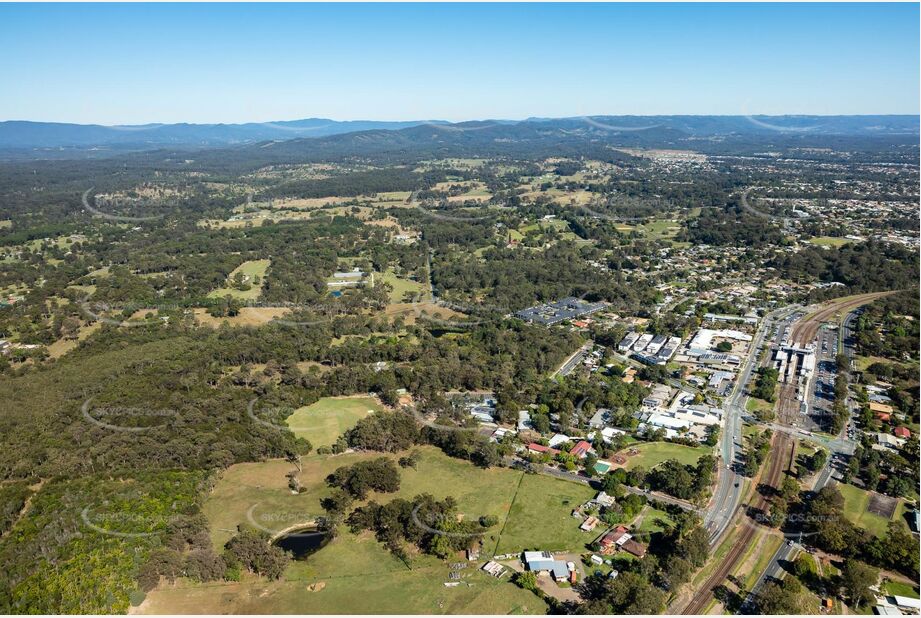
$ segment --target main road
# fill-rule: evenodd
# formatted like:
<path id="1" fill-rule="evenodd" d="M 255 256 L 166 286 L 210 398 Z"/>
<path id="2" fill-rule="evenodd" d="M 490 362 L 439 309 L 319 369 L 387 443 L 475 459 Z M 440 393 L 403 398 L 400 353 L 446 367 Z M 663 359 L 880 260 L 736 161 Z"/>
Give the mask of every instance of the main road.
<path id="1" fill-rule="evenodd" d="M 810 488 L 816 492 L 834 481 L 834 468 L 838 463 L 839 456 L 850 456 L 855 452 L 856 443 L 846 437 L 846 431 L 842 429 L 841 434 L 830 440 L 814 434 L 806 436 L 811 440 L 821 444 L 830 450 L 832 454 L 816 476 Z M 739 612 L 744 613 L 752 610 L 760 588 L 771 579 L 781 579 L 786 573 L 780 564 L 793 562 L 801 549 L 801 545 L 790 540 L 779 547 L 765 569 L 760 575 Z M 838 311 L 851 310 L 841 322 L 840 328 L 847 328 L 857 314 L 857 309 L 863 305 L 885 295 L 885 293 L 862 295 L 844 303 L 832 305 Z M 808 326 L 805 336 L 812 336 L 817 328 L 816 324 L 828 319 L 834 314 L 831 310 L 823 310 L 816 314 L 807 322 Z M 776 431 L 787 432 L 802 437 L 803 432 L 785 426 L 771 425 Z M 843 346 L 840 350 L 853 362 L 854 349 L 849 346 Z M 814 389 L 807 389 L 809 396 L 814 396 Z"/>
<path id="2" fill-rule="evenodd" d="M 740 563 L 755 538 L 758 527 L 744 518 L 744 524 L 735 542 L 712 574 L 684 608 L 683 614 L 701 614 L 713 600 L 713 592 Z M 821 309 L 799 319 L 792 331 L 791 341 L 801 345 L 814 341 L 819 327 L 825 321 L 842 312 L 846 313 L 881 296 L 886 293 L 872 293 L 840 299 Z M 775 431 L 772 437 L 768 471 L 760 478 L 764 485 L 779 488 L 784 473 L 793 467 L 797 442 L 789 432 Z M 729 510 L 729 506 L 740 499 L 741 489 L 721 494 L 718 487 L 717 500 L 723 496 L 724 503 L 720 505 L 718 500 L 711 509 L 710 520 L 715 529 L 711 529 L 711 537 L 718 540 L 735 515 L 735 509 Z M 777 421 L 779 425 L 793 426 L 800 415 L 800 404 L 796 395 L 796 385 L 791 383 L 781 383 L 777 406 Z M 743 388 L 742 377 L 750 376 L 753 359 L 752 355 L 760 346 L 768 323 L 789 308 L 785 308 L 769 314 L 759 329 L 746 362 L 745 370 L 735 388 Z M 726 416 L 726 438 L 735 433 L 735 427 L 741 416 L 738 399 L 739 393 L 734 389 Z M 755 511 L 767 511 L 768 501 L 764 495 L 756 492 L 753 507 Z M 726 448 L 724 441 L 724 456 L 734 456 L 734 448 Z M 734 471 L 727 467 L 726 477 L 735 477 Z M 775 566 L 780 563 L 775 560 L 771 563 Z"/>
<path id="3" fill-rule="evenodd" d="M 800 309 L 800 305 L 791 305 L 776 310 L 767 314 L 759 326 L 732 392 L 724 401 L 724 423 L 721 434 L 720 449 L 722 461 L 719 471 L 716 490 L 703 523 L 709 532 L 709 539 L 712 547 L 717 544 L 731 521 L 736 510 L 740 504 L 742 492 L 742 478 L 736 471 L 736 461 L 742 450 L 742 419 L 745 411 L 746 387 L 758 363 L 765 337 L 773 328 L 777 320 L 782 319 Z"/>

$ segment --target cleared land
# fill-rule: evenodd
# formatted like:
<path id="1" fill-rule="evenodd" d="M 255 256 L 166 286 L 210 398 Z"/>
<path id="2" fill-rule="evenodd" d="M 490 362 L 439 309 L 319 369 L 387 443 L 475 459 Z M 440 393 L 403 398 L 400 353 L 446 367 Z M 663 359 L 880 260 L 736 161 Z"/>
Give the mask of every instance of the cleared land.
<path id="1" fill-rule="evenodd" d="M 185 580 L 157 588 L 137 611 L 141 613 L 480 613 L 545 613 L 546 605 L 532 594 L 511 584 L 508 575 L 499 581 L 476 570 L 478 562 L 461 571 L 461 585 L 446 589 L 450 566 L 430 556 L 413 555 L 408 565 L 392 556 L 369 534 L 353 535 L 343 526 L 340 536 L 304 561 L 293 562 L 280 582 L 269 582 L 248 576 L 240 583 L 194 584 Z M 485 514 L 495 515 L 500 522 L 485 540 L 488 551 L 507 518 L 518 536 L 513 538 L 544 539 L 571 534 L 582 543 L 588 541 L 559 500 L 581 501 L 593 494 L 589 488 L 565 481 L 529 475 L 505 468 L 480 469 L 465 461 L 450 458 L 432 447 L 420 447 L 421 459 L 416 469 L 401 469 L 401 489 L 393 494 L 373 494 L 368 498 L 383 502 L 428 492 L 437 498 L 456 497 L 460 514 L 470 519 Z M 222 546 L 240 523 L 250 522 L 274 532 L 311 520 L 320 513 L 319 500 L 330 493 L 323 479 L 336 468 L 364 459 L 379 457 L 379 453 L 352 453 L 334 456 L 313 455 L 303 458 L 300 480 L 306 491 L 296 495 L 288 491 L 286 475 L 294 466 L 279 460 L 234 465 L 223 474 L 202 508 L 210 523 L 216 549 Z M 532 516 L 541 519 L 541 531 L 528 530 Z M 513 510 L 513 500 L 522 502 L 523 520 Z M 530 481 L 524 493 L 515 498 L 520 483 Z M 549 500 L 546 511 L 540 512 L 544 500 Z"/>
<path id="2" fill-rule="evenodd" d="M 422 283 L 397 276 L 391 269 L 383 273 L 376 276 L 376 282 L 381 282 L 389 284 L 392 288 L 390 295 L 390 303 L 403 303 L 404 295 L 409 292 L 419 294 L 424 294 L 425 288 Z"/>
<path id="3" fill-rule="evenodd" d="M 900 519 L 904 511 L 904 501 L 899 498 L 898 503 L 892 511 L 892 515 L 889 519 L 868 509 L 871 505 L 871 497 L 877 495 L 870 492 L 863 490 L 852 485 L 840 483 L 836 486 L 844 498 L 844 515 L 851 522 L 866 529 L 871 533 L 877 536 L 884 536 L 889 522 Z"/>
<path id="4" fill-rule="evenodd" d="M 76 347 L 82 341 L 88 337 L 102 326 L 103 322 L 95 322 L 88 325 L 82 325 L 79 330 L 76 339 L 67 339 L 61 338 L 48 346 L 48 351 L 51 358 L 59 358 Z"/>
<path id="5" fill-rule="evenodd" d="M 258 326 L 266 324 L 289 313 L 290 309 L 282 307 L 242 307 L 237 316 L 231 317 L 213 317 L 203 308 L 198 308 L 194 309 L 195 318 L 204 326 L 217 327 L 226 321 L 230 326 Z"/>
<path id="6" fill-rule="evenodd" d="M 307 439 L 315 448 L 321 446 L 331 446 L 347 430 L 354 426 L 357 421 L 371 413 L 382 410 L 382 407 L 375 398 L 363 396 L 354 397 L 334 397 L 324 398 L 308 406 L 298 408 L 285 422 L 295 435 Z"/>
<path id="7" fill-rule="evenodd" d="M 674 523 L 666 512 L 649 506 L 647 506 L 644 510 L 639 523 L 636 528 L 637 532 L 646 533 L 663 532 L 666 528 L 674 525 Z"/>
<path id="8" fill-rule="evenodd" d="M 496 553 L 510 553 L 530 549 L 539 549 L 552 551 L 573 550 L 581 551 L 596 535 L 583 532 L 578 527 L 580 521 L 571 517 L 571 511 L 594 496 L 596 492 L 585 485 L 539 475 L 524 475 L 496 547 Z"/>
<path id="9" fill-rule="evenodd" d="M 452 309 L 430 302 L 420 302 L 418 303 L 392 303 L 384 310 L 383 315 L 392 318 L 403 317 L 405 324 L 409 325 L 413 324 L 421 319 L 438 322 L 438 320 L 451 321 L 462 321 L 467 318 L 466 314 L 461 313 Z"/>
<path id="10" fill-rule="evenodd" d="M 634 445 L 618 453 L 627 457 L 626 468 L 631 469 L 641 465 L 648 470 L 669 459 L 675 459 L 684 464 L 694 465 L 702 455 L 711 453 L 712 449 L 708 447 L 690 447 L 678 444 L 666 442 L 652 442 Z M 635 455 L 628 454 L 634 450 L 639 452 Z"/>
<path id="11" fill-rule="evenodd" d="M 289 312 L 289 308 L 281 307 L 242 307 L 237 315 L 232 317 L 215 317 L 209 314 L 205 308 L 193 308 L 194 317 L 201 325 L 216 328 L 226 321 L 231 326 L 258 326 L 266 324 L 276 318 L 280 318 Z M 145 319 L 148 314 L 157 315 L 158 309 L 139 309 L 129 317 L 129 321 L 140 321 Z"/>
<path id="12" fill-rule="evenodd" d="M 892 595 L 904 596 L 911 598 L 921 598 L 918 586 L 913 586 L 905 582 L 888 580 L 883 583 L 882 588 L 887 594 Z"/>
<path id="13" fill-rule="evenodd" d="M 852 242 L 851 240 L 845 238 L 837 237 L 821 236 L 823 237 L 813 237 L 809 239 L 810 243 L 820 246 L 831 247 L 839 247 L 845 244 Z"/>
<path id="14" fill-rule="evenodd" d="M 380 572 L 375 564 L 373 572 L 354 576 L 333 577 L 308 584 L 301 580 L 269 582 L 249 579 L 242 583 L 193 586 L 181 581 L 174 587 L 160 588 L 151 593 L 136 613 L 165 614 L 201 613 L 276 614 L 494 614 L 545 614 L 547 605 L 533 594 L 510 583 L 508 576 L 498 580 L 471 567 L 462 571 L 461 585 L 449 589 L 443 585 L 450 580 L 447 565 L 402 571 Z M 328 550 L 328 546 L 313 557 Z"/>
<path id="15" fill-rule="evenodd" d="M 232 282 L 237 273 L 242 273 L 245 282 L 250 284 L 251 288 L 245 291 L 236 289 L 232 287 L 224 287 L 214 290 L 207 295 L 212 298 L 221 298 L 227 295 L 244 300 L 252 300 L 256 299 L 260 296 L 266 271 L 270 264 L 270 260 L 266 259 L 254 260 L 245 262 L 232 271 L 228 277 L 228 284 Z M 258 285 L 254 283 L 254 277 L 259 277 Z"/>

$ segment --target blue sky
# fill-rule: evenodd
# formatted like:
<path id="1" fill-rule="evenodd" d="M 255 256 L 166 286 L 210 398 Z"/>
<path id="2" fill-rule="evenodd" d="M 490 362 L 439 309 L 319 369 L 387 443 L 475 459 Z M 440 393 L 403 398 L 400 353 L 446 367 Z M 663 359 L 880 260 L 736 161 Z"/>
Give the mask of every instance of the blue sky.
<path id="1" fill-rule="evenodd" d="M 223 5 L 8 5 L 0 5 L 0 118 L 111 124 L 157 122 L 245 122 L 317 117 L 340 119 L 464 119 L 546 117 L 607 114 L 854 114 L 919 112 L 919 6 L 915 4 L 583 4 Z"/>

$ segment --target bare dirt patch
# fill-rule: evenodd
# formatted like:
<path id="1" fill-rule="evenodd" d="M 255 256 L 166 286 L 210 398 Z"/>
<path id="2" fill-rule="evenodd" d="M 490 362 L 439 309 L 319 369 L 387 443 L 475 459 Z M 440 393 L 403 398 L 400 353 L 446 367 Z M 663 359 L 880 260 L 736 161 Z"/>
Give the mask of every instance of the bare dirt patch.
<path id="1" fill-rule="evenodd" d="M 436 319 L 447 320 L 462 320 L 468 317 L 466 314 L 429 302 L 426 303 L 393 303 L 387 306 L 383 313 L 385 316 L 393 318 L 402 317 L 407 325 L 413 324 L 420 319 L 425 319 L 426 316 Z"/>
<path id="2" fill-rule="evenodd" d="M 894 513 L 898 505 L 898 499 L 873 492 L 871 491 L 867 508 L 868 512 L 882 517 L 891 520 Z"/>

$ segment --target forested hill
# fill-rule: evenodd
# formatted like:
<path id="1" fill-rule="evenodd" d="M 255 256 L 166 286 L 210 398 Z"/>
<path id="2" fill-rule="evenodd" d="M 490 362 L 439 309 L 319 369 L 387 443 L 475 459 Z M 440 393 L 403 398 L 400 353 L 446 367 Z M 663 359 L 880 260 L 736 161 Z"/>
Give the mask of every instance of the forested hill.
<path id="1" fill-rule="evenodd" d="M 552 149 L 595 144 L 625 147 L 676 148 L 716 152 L 779 150 L 791 148 L 831 148 L 857 150 L 891 148 L 892 144 L 916 144 L 919 131 L 918 116 L 603 116 L 515 121 L 489 120 L 453 123 L 434 121 L 378 122 L 311 119 L 285 122 L 205 125 L 185 124 L 120 127 L 10 121 L 0 123 L 0 158 L 19 159 L 109 157 L 131 151 L 150 151 L 167 148 L 186 153 L 201 149 L 218 150 L 224 159 L 242 156 L 269 161 L 279 156 L 326 157 L 369 155 L 461 156 L 475 152 L 480 156 L 499 155 L 545 154 Z"/>
<path id="2" fill-rule="evenodd" d="M 0 149 L 13 148 L 50 148 L 79 149 L 83 148 L 148 149 L 164 146 L 185 145 L 191 147 L 216 146 L 276 139 L 290 139 L 300 137 L 319 137 L 341 133 L 381 129 L 397 130 L 427 122 L 447 124 L 443 121 L 373 121 L 365 120 L 339 121 L 323 118 L 310 118 L 299 120 L 234 124 L 192 124 L 188 123 L 111 126 L 48 122 L 12 121 L 0 122 Z"/>

